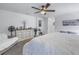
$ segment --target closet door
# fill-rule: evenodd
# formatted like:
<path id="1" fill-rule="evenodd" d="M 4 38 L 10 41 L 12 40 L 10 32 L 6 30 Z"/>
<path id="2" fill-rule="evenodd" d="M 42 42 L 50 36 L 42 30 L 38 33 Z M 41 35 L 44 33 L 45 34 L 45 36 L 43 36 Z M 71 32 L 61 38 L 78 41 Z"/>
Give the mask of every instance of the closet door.
<path id="1" fill-rule="evenodd" d="M 52 18 L 48 18 L 48 33 L 52 33 L 55 32 L 55 18 L 53 16 Z"/>

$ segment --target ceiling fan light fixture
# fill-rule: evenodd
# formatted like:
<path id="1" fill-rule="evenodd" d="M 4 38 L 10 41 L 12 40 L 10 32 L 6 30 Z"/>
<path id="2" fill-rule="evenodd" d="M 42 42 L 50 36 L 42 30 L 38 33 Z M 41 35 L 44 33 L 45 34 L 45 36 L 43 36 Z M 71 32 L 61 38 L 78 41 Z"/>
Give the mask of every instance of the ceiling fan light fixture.
<path id="1" fill-rule="evenodd" d="M 46 5 L 42 5 L 41 8 L 33 7 L 31 7 L 38 10 L 38 11 L 34 13 L 39 13 L 43 15 L 46 15 L 47 12 L 55 12 L 55 10 L 50 10 L 47 8 L 51 5 L 48 3 Z"/>
<path id="2" fill-rule="evenodd" d="M 43 14 L 47 13 L 45 11 L 41 11 L 41 14 L 45 15 Z"/>

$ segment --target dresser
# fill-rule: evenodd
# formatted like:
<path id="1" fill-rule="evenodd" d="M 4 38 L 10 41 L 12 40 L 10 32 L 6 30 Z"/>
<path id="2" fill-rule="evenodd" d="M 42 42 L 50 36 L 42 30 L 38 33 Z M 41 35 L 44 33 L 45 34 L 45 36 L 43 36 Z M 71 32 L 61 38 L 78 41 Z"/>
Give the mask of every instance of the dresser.
<path id="1" fill-rule="evenodd" d="M 34 36 L 34 30 L 32 29 L 25 29 L 23 30 L 16 30 L 16 37 L 20 38 L 19 39 L 19 41 L 21 41 L 33 38 Z"/>

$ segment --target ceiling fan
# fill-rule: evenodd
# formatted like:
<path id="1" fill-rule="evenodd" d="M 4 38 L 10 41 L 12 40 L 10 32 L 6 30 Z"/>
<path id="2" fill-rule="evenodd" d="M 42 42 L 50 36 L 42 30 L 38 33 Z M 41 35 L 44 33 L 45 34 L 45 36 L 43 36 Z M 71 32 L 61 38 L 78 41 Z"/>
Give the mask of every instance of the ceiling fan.
<path id="1" fill-rule="evenodd" d="M 48 10 L 48 8 L 50 5 L 48 2 L 46 5 L 42 5 L 41 8 L 33 7 L 31 7 L 38 10 L 38 11 L 34 13 L 40 13 L 46 15 L 47 12 L 55 12 L 55 10 Z"/>

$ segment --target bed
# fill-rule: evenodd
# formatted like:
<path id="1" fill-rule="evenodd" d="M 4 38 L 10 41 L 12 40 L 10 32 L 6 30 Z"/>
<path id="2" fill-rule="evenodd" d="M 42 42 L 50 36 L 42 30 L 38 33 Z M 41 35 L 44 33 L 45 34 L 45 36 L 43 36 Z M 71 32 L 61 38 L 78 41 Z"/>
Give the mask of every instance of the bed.
<path id="1" fill-rule="evenodd" d="M 54 32 L 56 33 L 52 33 L 37 37 L 33 39 L 29 42 L 24 45 L 23 50 L 23 55 L 78 55 L 79 53 L 79 35 L 74 34 L 70 34 L 64 33 Z"/>

